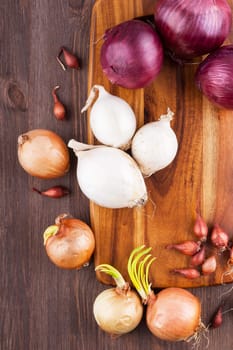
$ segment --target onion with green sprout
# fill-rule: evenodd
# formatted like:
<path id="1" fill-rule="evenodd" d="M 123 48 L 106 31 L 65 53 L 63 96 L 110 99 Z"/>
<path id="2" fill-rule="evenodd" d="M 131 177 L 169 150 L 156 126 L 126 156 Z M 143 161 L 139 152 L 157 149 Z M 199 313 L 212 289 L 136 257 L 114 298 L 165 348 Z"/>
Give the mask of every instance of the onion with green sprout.
<path id="1" fill-rule="evenodd" d="M 198 335 L 202 329 L 206 329 L 201 320 L 201 304 L 199 299 L 187 290 L 180 288 L 168 288 L 161 290 L 156 296 L 153 291 L 149 282 L 149 273 L 151 265 L 155 259 L 150 253 L 152 248 L 145 248 L 145 246 L 140 246 L 132 251 L 128 261 L 128 273 L 132 282 L 142 299 L 142 302 L 147 305 L 146 318 L 146 322 L 149 329 L 155 336 L 161 339 L 169 341 L 189 341 L 193 339 L 199 340 Z"/>
<path id="2" fill-rule="evenodd" d="M 95 299 L 93 307 L 93 311 L 95 319 L 99 327 L 106 332 L 112 335 L 121 335 L 129 332 L 135 329 L 141 321 L 143 313 L 143 306 L 137 293 L 131 289 L 129 285 L 118 270 L 109 264 L 101 264 L 96 267 L 96 270 L 103 272 L 111 276 L 114 280 L 116 284 L 116 287 L 107 289 L 100 293 Z"/>

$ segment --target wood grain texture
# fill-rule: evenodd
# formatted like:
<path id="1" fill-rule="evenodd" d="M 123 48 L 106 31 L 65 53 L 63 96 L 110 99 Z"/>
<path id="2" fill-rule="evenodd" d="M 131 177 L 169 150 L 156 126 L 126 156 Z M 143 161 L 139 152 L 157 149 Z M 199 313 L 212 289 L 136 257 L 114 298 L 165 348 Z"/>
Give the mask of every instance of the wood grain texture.
<path id="1" fill-rule="evenodd" d="M 170 286 L 193 287 L 222 283 L 222 276 L 227 267 L 227 255 L 218 258 L 218 267 L 215 274 L 208 276 L 203 276 L 194 280 L 189 280 L 171 272 L 175 268 L 185 268 L 189 266 L 189 258 L 173 250 L 165 249 L 168 244 L 196 239 L 193 230 L 197 208 L 201 213 L 211 229 L 215 222 L 219 223 L 232 237 L 233 218 L 232 213 L 232 178 L 233 158 L 231 150 L 233 146 L 233 130 L 230 126 L 233 114 L 231 111 L 223 111 L 214 107 L 200 94 L 194 83 L 194 77 L 199 59 L 190 64 L 179 66 L 166 57 L 162 70 L 154 82 L 144 89 L 130 90 L 111 85 L 103 74 L 100 64 L 100 51 L 102 42 L 101 38 L 107 29 L 123 21 L 153 13 L 155 1 L 134 0 L 128 1 L 126 6 L 125 0 L 98 0 L 93 8 L 90 47 L 89 76 L 89 90 L 95 84 L 102 84 L 112 93 L 125 98 L 133 108 L 138 119 L 138 128 L 142 123 L 157 120 L 169 107 L 176 113 L 172 125 L 178 139 L 179 147 L 177 156 L 171 165 L 145 180 L 150 198 L 148 202 L 143 208 L 114 210 L 103 208 L 91 203 L 91 221 L 96 234 L 97 244 L 95 256 L 95 264 L 110 263 L 117 267 L 127 279 L 127 260 L 132 249 L 142 244 L 152 247 L 152 254 L 158 258 L 151 268 L 151 281 L 154 287 L 166 287 Z M 98 272 L 97 276 L 103 282 L 107 283 L 112 282 L 109 278 Z M 91 144 L 95 141 L 90 128 L 87 136 Z M 225 282 L 231 282 L 233 277 L 229 277 Z M 214 253 L 210 248 L 208 255 Z"/>
<path id="2" fill-rule="evenodd" d="M 67 271 L 58 269 L 48 259 L 43 248 L 42 233 L 46 227 L 54 222 L 54 218 L 62 212 L 68 212 L 89 223 L 89 204 L 77 185 L 75 172 L 76 159 L 71 152 L 71 169 L 67 176 L 58 180 L 45 181 L 29 177 L 18 164 L 16 143 L 18 135 L 27 130 L 38 127 L 42 127 L 57 131 L 67 142 L 72 136 L 82 141 L 87 141 L 87 124 L 85 119 L 79 115 L 87 96 L 87 83 L 90 27 L 93 0 L 46 1 L 42 0 L 2 0 L 0 4 L 0 164 L 0 277 L 0 350 L 123 350 L 139 350 L 143 349 L 158 350 L 190 350 L 190 344 L 182 343 L 171 343 L 160 341 L 151 335 L 147 329 L 144 320 L 135 331 L 122 337 L 114 339 L 99 329 L 92 315 L 92 307 L 94 298 L 107 287 L 96 280 L 93 262 L 89 267 L 79 271 Z M 206 288 L 196 288 L 190 290 L 200 298 L 203 306 L 202 320 L 207 323 L 221 301 L 220 296 L 228 291 L 231 286 L 217 286 Z M 233 346 L 231 335 L 233 313 L 226 313 L 222 327 L 209 333 L 209 349 L 214 350 L 222 349 L 231 350 Z M 57 64 L 55 57 L 62 44 L 73 50 L 80 56 L 82 68 L 79 72 L 71 71 L 63 72 Z M 59 95 L 68 108 L 68 120 L 63 123 L 55 120 L 52 115 L 51 89 L 59 83 L 61 87 Z M 31 191 L 33 186 L 43 189 L 56 184 L 66 185 L 72 192 L 70 196 L 57 200 L 41 197 Z M 225 310 L 233 306 L 233 294 L 222 295 Z M 219 121 L 215 119 L 215 133 L 218 129 Z M 200 349 L 205 349 L 206 343 L 203 339 Z M 225 127 L 229 127 L 230 120 Z"/>

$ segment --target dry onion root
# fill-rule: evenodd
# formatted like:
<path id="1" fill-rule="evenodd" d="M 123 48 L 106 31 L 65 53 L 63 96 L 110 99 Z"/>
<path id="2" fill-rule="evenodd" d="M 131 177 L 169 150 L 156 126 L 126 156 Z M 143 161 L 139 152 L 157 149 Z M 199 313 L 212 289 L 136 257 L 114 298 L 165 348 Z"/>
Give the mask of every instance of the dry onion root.
<path id="1" fill-rule="evenodd" d="M 113 278 L 116 284 L 116 288 L 106 289 L 97 296 L 94 302 L 93 309 L 93 313 L 96 321 L 100 328 L 111 335 L 121 335 L 129 332 L 136 328 L 142 319 L 143 311 L 143 307 L 139 297 L 135 291 L 131 290 L 129 284 L 124 279 L 118 270 L 112 266 L 107 264 L 100 264 L 96 269 L 109 275 Z"/>
<path id="2" fill-rule="evenodd" d="M 46 252 L 51 261 L 56 265 L 61 268 L 68 269 L 78 269 L 89 264 L 89 261 L 94 251 L 95 245 L 95 240 L 94 235 L 90 227 L 84 222 L 78 219 L 70 217 L 66 214 L 61 214 L 55 219 L 55 224 L 48 227 L 45 231 L 43 235 Z"/>
<path id="3" fill-rule="evenodd" d="M 200 300 L 188 291 L 181 288 L 167 288 L 161 291 L 156 296 L 152 290 L 148 279 L 150 266 L 154 260 L 149 253 L 151 249 L 143 246 L 137 248 L 132 252 L 128 262 L 128 272 L 131 280 L 134 286 L 142 298 L 143 303 L 147 305 L 146 318 L 146 322 L 149 329 L 155 336 L 161 339 L 169 341 L 189 341 L 195 339 L 197 343 L 200 339 L 199 335 L 201 331 L 206 329 L 201 320 L 201 305 Z"/>
<path id="4" fill-rule="evenodd" d="M 38 177 L 44 179 L 48 179 L 57 178 L 63 176 L 68 172 L 69 168 L 69 154 L 68 149 L 62 138 L 55 133 L 49 130 L 41 129 L 37 129 L 26 132 L 18 137 L 18 159 L 20 164 L 26 172 L 33 176 Z"/>

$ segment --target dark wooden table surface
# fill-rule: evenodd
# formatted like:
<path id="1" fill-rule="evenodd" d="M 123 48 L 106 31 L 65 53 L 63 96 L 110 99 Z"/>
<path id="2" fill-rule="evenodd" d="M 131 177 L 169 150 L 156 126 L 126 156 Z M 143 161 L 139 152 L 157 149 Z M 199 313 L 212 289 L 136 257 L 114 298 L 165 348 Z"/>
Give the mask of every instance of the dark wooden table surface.
<path id="1" fill-rule="evenodd" d="M 94 0 L 36 0 L 1 0 L 0 7 L 0 154 L 1 175 L 0 180 L 1 205 L 0 236 L 0 265 L 1 273 L 0 286 L 0 350 L 108 350 L 136 350 L 143 349 L 158 350 L 189 349 L 192 345 L 184 343 L 169 343 L 158 340 L 150 334 L 143 321 L 134 332 L 116 339 L 102 332 L 96 325 L 92 312 L 93 301 L 99 292 L 106 288 L 96 280 L 93 265 L 79 271 L 67 271 L 58 269 L 48 260 L 43 246 L 42 233 L 47 226 L 53 223 L 56 216 L 65 211 L 89 223 L 89 204 L 76 185 L 75 174 L 76 161 L 73 155 L 71 169 L 68 175 L 59 180 L 41 180 L 28 176 L 19 165 L 17 159 L 17 137 L 21 133 L 34 128 L 45 128 L 53 130 L 59 134 L 67 141 L 72 137 L 86 142 L 86 120 L 80 116 L 79 112 L 87 96 L 87 84 L 89 41 L 89 27 Z M 222 295 L 230 289 L 230 285 L 213 287 L 192 289 L 193 293 L 201 299 L 203 307 L 203 321 L 206 325 L 220 303 L 224 300 L 224 310 L 233 307 L 233 292 Z M 209 332 L 209 349 L 214 350 L 220 349 L 229 350 L 233 349 L 232 330 L 233 312 L 229 312 L 224 315 L 224 321 L 221 328 Z M 75 51 L 81 59 L 82 70 L 78 71 L 62 71 L 55 58 L 62 44 Z M 51 90 L 57 83 L 61 86 L 59 96 L 68 108 L 68 119 L 63 122 L 56 121 L 52 115 L 52 104 Z M 32 187 L 43 189 L 56 184 L 66 185 L 72 190 L 71 195 L 59 200 L 42 197 L 32 191 Z M 206 340 L 202 339 L 200 349 L 206 349 Z"/>

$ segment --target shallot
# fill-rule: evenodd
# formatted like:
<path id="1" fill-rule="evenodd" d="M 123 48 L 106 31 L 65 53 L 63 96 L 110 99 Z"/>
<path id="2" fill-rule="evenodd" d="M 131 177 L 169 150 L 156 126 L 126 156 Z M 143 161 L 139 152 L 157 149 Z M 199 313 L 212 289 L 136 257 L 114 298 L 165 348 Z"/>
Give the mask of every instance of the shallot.
<path id="1" fill-rule="evenodd" d="M 65 196 L 69 194 L 70 193 L 69 189 L 63 186 L 54 186 L 52 187 L 41 191 L 35 188 L 33 188 L 33 191 L 39 193 L 41 195 L 46 196 L 52 198 L 60 198 Z"/>
<path id="2" fill-rule="evenodd" d="M 211 240 L 212 244 L 216 247 L 222 252 L 227 249 L 229 241 L 229 237 L 227 233 L 217 224 L 215 224 L 211 234 Z"/>
<path id="3" fill-rule="evenodd" d="M 192 256 L 197 253 L 200 249 L 200 243 L 198 242 L 188 240 L 178 244 L 171 244 L 166 247 L 168 249 L 173 249 L 177 250 L 186 255 Z"/>
<path id="4" fill-rule="evenodd" d="M 195 279 L 199 277 L 200 277 L 201 274 L 200 273 L 197 269 L 193 268 L 183 268 L 178 269 L 174 269 L 173 272 L 181 275 L 186 278 L 192 280 L 190 279 Z"/>
<path id="5" fill-rule="evenodd" d="M 66 70 L 66 68 L 67 65 L 67 67 L 77 69 L 81 68 L 80 67 L 79 62 L 76 56 L 66 49 L 67 48 L 62 47 L 61 48 L 57 57 L 56 57 L 58 62 L 61 66 L 64 71 Z M 66 65 L 66 67 L 59 57 L 62 55 L 62 52 L 64 57 L 65 63 Z"/>
<path id="6" fill-rule="evenodd" d="M 205 242 L 207 239 L 208 231 L 208 227 L 206 223 L 202 217 L 198 212 L 197 215 L 193 230 L 195 235 L 203 242 Z"/>
<path id="7" fill-rule="evenodd" d="M 206 254 L 206 250 L 205 246 L 202 246 L 200 250 L 201 251 L 199 251 L 191 257 L 191 261 L 190 266 L 193 266 L 191 267 L 202 265 L 203 261 L 204 262 Z"/>
<path id="8" fill-rule="evenodd" d="M 56 93 L 56 92 L 60 87 L 61 86 L 56 86 L 52 91 L 52 95 L 54 100 L 53 113 L 56 119 L 61 120 L 63 120 L 65 117 L 66 111 L 64 106 L 59 99 Z"/>
<path id="9" fill-rule="evenodd" d="M 217 263 L 215 255 L 211 255 L 213 256 L 208 257 L 204 262 L 202 265 L 202 271 L 203 275 L 208 275 L 214 272 L 215 272 L 217 265 Z"/>

